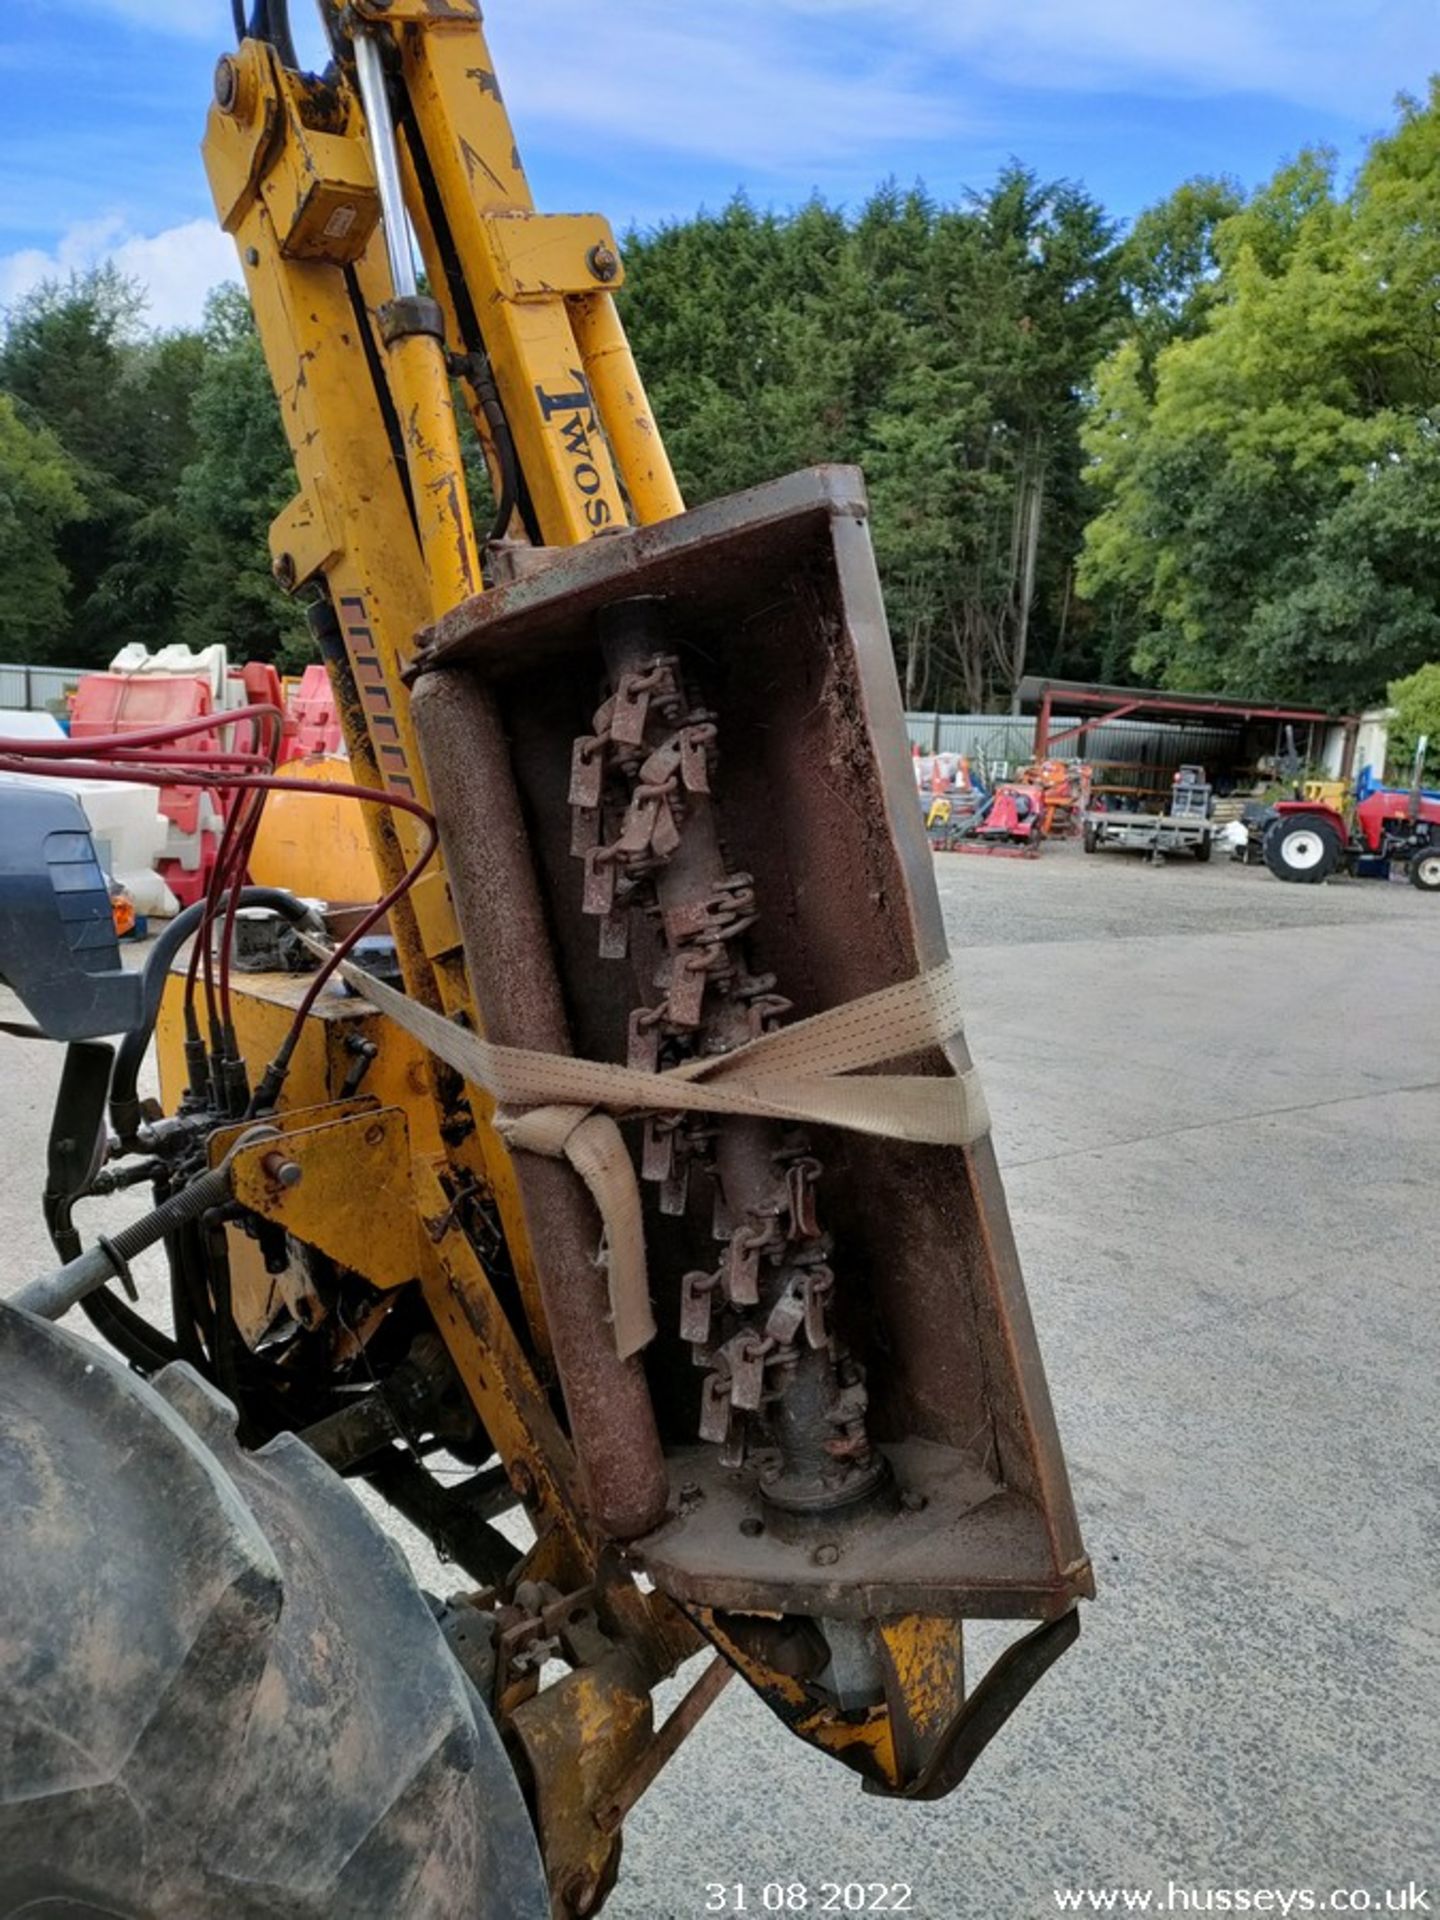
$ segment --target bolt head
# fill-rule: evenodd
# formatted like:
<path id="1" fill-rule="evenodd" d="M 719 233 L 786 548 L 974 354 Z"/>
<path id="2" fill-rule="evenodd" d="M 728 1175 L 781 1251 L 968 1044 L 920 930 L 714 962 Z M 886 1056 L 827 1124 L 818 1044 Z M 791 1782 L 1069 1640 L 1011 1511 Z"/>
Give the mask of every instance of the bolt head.
<path id="1" fill-rule="evenodd" d="M 813 1557 L 814 1565 L 826 1567 L 835 1565 L 840 1559 L 840 1548 L 833 1544 L 824 1544 L 816 1548 Z"/>
<path id="2" fill-rule="evenodd" d="M 599 244 L 591 249 L 587 257 L 587 263 L 593 276 L 602 283 L 611 283 L 618 277 L 620 269 L 620 260 L 614 249 L 605 244 Z"/>
<path id="3" fill-rule="evenodd" d="M 219 108 L 226 113 L 236 112 L 240 93 L 240 76 L 238 67 L 233 57 L 227 54 L 222 56 L 217 63 L 214 76 L 214 97 Z"/>

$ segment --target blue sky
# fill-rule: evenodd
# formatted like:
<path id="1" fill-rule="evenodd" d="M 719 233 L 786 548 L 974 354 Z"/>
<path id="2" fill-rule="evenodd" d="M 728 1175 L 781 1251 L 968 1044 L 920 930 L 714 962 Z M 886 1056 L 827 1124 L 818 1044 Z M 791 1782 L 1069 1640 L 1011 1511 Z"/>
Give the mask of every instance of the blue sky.
<path id="1" fill-rule="evenodd" d="M 1043 173 L 1082 179 L 1115 213 L 1129 217 L 1193 173 L 1227 171 L 1252 185 L 1305 143 L 1330 142 L 1353 165 L 1368 136 L 1388 125 L 1397 91 L 1421 92 L 1440 63 L 1440 0 L 725 0 L 724 6 L 665 0 L 486 0 L 488 30 L 538 199 L 549 210 L 601 209 L 622 229 L 720 204 L 741 186 L 760 204 L 792 205 L 814 190 L 853 204 L 880 178 L 922 179 L 942 198 L 985 184 L 1012 153 Z M 153 320 L 177 325 L 197 318 L 207 287 L 233 272 L 228 241 L 215 231 L 197 151 L 215 56 L 230 40 L 228 0 L 4 0 L 0 28 L 0 306 L 43 277 L 111 255 L 148 286 Z M 293 0 L 305 44 L 319 52 L 308 0 Z"/>

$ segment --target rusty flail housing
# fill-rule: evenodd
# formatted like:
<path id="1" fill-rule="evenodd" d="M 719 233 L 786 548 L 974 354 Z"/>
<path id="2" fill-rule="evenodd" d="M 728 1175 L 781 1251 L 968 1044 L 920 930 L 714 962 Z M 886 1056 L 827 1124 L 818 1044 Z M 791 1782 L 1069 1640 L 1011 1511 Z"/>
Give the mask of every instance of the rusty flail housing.
<path id="1" fill-rule="evenodd" d="M 731 1049 L 776 1026 L 855 1001 L 941 965 L 947 954 L 932 866 L 919 820 L 860 475 L 827 467 L 566 553 L 450 613 L 421 638 L 412 701 L 481 1019 L 493 1041 L 651 1069 Z M 796 1723 L 825 1696 L 862 1709 L 899 1693 L 887 1628 L 973 1616 L 1050 1622 L 1000 1678 L 1014 1696 L 1073 1634 L 1075 1602 L 1092 1591 L 991 1146 L 925 1147 L 763 1119 L 658 1115 L 630 1125 L 643 1179 L 657 1338 L 642 1360 L 620 1360 L 608 1332 L 595 1209 L 572 1168 L 522 1151 L 516 1163 L 571 1424 L 599 1527 L 632 1542 L 644 1569 L 744 1668 L 765 1669 L 772 1701 Z M 927 1076 L 966 1073 L 969 1060 L 955 1043 L 904 1067 Z M 847 1756 L 883 1780 L 862 1741 Z M 915 1789 L 923 1764 L 887 1783 Z"/>

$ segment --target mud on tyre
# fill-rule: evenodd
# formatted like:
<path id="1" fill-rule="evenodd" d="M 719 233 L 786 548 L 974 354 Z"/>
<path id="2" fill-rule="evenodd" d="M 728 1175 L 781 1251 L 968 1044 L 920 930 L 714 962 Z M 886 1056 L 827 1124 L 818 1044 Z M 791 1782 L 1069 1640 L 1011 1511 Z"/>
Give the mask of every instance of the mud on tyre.
<path id="1" fill-rule="evenodd" d="M 290 1435 L 249 1456 L 236 1445 L 234 1410 L 186 1366 L 171 1366 L 148 1386 L 91 1343 L 0 1303 L 0 1920 L 220 1920 L 450 1920 L 455 1914 L 524 1920 L 550 1912 L 523 1795 L 496 1733 L 398 1551 L 339 1479 Z"/>

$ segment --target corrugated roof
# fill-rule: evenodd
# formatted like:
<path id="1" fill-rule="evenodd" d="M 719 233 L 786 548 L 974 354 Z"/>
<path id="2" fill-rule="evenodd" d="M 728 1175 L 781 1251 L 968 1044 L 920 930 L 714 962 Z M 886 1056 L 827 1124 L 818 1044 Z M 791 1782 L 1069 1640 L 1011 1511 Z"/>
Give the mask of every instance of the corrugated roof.
<path id="1" fill-rule="evenodd" d="M 1316 723 L 1343 723 L 1355 721 L 1354 714 L 1336 714 L 1323 709 L 1201 693 L 1179 693 L 1164 690 L 1120 687 L 1031 676 L 1022 681 L 1019 691 L 1021 706 L 1027 710 L 1037 710 L 1048 693 L 1052 702 L 1091 708 L 1130 706 L 1135 710 L 1170 719 L 1225 716 L 1240 720 L 1259 719 Z"/>

